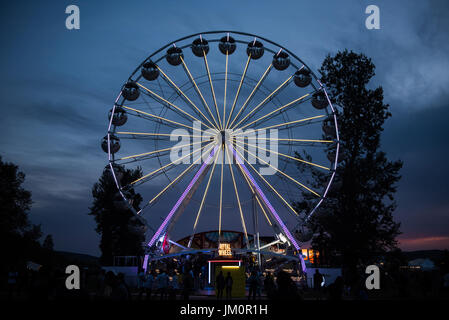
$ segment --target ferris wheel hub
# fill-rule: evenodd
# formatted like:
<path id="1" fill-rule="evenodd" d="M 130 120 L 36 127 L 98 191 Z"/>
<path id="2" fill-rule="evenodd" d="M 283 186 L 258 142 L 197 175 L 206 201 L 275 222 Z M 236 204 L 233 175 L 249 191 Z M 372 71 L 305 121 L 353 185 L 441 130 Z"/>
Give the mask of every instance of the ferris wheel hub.
<path id="1" fill-rule="evenodd" d="M 221 137 L 221 143 L 224 148 L 226 141 L 226 130 L 222 130 L 220 131 Z"/>

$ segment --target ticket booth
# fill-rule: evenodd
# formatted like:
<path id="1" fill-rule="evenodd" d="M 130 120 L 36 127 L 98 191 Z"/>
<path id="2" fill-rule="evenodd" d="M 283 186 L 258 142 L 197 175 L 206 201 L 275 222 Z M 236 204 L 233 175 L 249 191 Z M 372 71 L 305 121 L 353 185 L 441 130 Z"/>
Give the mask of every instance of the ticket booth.
<path id="1" fill-rule="evenodd" d="M 246 280 L 244 267 L 242 264 L 242 260 L 224 259 L 213 259 L 208 261 L 208 285 L 215 287 L 215 280 L 217 275 L 221 272 L 223 272 L 223 276 L 226 277 L 229 273 L 233 280 L 232 293 L 233 298 L 241 297 L 245 297 L 245 286 Z"/>
<path id="2" fill-rule="evenodd" d="M 222 272 L 225 279 L 228 274 L 232 277 L 233 281 L 232 292 L 232 297 L 245 297 L 245 284 L 246 280 L 244 267 L 242 264 L 242 260 L 233 259 L 231 247 L 229 243 L 220 243 L 218 249 L 217 253 L 217 257 L 208 261 L 208 285 L 215 287 L 215 281 L 220 272 Z"/>

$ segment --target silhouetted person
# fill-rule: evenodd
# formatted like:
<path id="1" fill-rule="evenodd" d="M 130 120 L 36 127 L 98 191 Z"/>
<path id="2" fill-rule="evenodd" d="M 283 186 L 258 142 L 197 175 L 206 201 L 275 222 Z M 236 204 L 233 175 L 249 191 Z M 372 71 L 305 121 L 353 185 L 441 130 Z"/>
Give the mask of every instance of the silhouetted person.
<path id="1" fill-rule="evenodd" d="M 320 299 L 321 293 L 321 285 L 323 280 L 323 276 L 319 271 L 317 268 L 313 277 L 314 292 L 315 291 L 317 295 L 317 298 Z"/>
<path id="2" fill-rule="evenodd" d="M 146 278 L 145 270 L 143 268 L 138 272 L 137 279 L 137 287 L 139 294 L 138 296 L 139 300 L 141 299 L 143 294 L 145 291 L 144 282 L 145 284 Z"/>
<path id="3" fill-rule="evenodd" d="M 258 299 L 261 299 L 261 294 L 264 282 L 263 279 L 262 273 L 259 271 L 255 274 L 257 274 L 257 284 L 256 291 Z"/>
<path id="4" fill-rule="evenodd" d="M 221 270 L 219 274 L 216 278 L 216 282 L 215 284 L 216 288 L 216 291 L 217 299 L 222 299 L 223 297 L 223 293 L 225 285 L 225 279 Z"/>
<path id="5" fill-rule="evenodd" d="M 162 300 L 166 298 L 167 296 L 169 280 L 168 276 L 165 272 L 165 270 L 162 270 L 160 274 L 157 276 L 156 280 L 158 288 L 158 290 L 160 294 L 160 299 Z"/>
<path id="6" fill-rule="evenodd" d="M 101 269 L 97 276 L 96 289 L 96 297 L 99 298 L 103 296 L 104 295 L 105 285 L 105 279 L 106 273 L 104 269 Z"/>
<path id="7" fill-rule="evenodd" d="M 281 271 L 277 273 L 277 277 L 276 281 L 277 285 L 277 293 L 276 298 L 281 300 L 290 298 L 289 297 L 289 277 L 287 273 L 283 271 Z"/>
<path id="8" fill-rule="evenodd" d="M 193 279 L 189 271 L 188 272 L 187 268 L 183 276 L 183 296 L 184 300 L 189 300 L 190 293 L 192 289 L 193 285 Z"/>
<path id="9" fill-rule="evenodd" d="M 321 287 L 322 280 L 323 276 L 322 275 L 317 268 L 313 277 L 314 284 L 314 288 L 315 290 L 319 290 Z"/>
<path id="10" fill-rule="evenodd" d="M 200 285 L 200 289 L 202 290 L 204 289 L 207 277 L 205 276 L 207 275 L 206 272 L 206 266 L 204 265 L 203 264 L 201 268 Z"/>
<path id="11" fill-rule="evenodd" d="M 275 289 L 275 285 L 274 280 L 271 274 L 272 273 L 268 273 L 266 277 L 265 276 L 264 285 L 265 291 L 267 295 L 268 298 L 271 299 L 273 298 Z"/>
<path id="12" fill-rule="evenodd" d="M 115 274 L 111 271 L 108 271 L 105 276 L 104 284 L 104 288 L 103 297 L 106 299 L 111 299 L 113 290 L 116 284 L 116 278 Z"/>
<path id="13" fill-rule="evenodd" d="M 130 299 L 130 294 L 129 289 L 125 282 L 124 275 L 123 273 L 119 273 L 117 276 L 116 283 L 115 287 L 113 288 L 112 295 L 113 299 L 122 301 Z"/>
<path id="14" fill-rule="evenodd" d="M 226 277 L 225 280 L 226 295 L 226 299 L 228 299 L 228 300 L 232 298 L 232 293 L 233 279 L 230 272 L 228 272 Z"/>
<path id="15" fill-rule="evenodd" d="M 177 275 L 173 270 L 170 274 L 171 278 L 169 282 L 169 299 L 171 300 L 175 300 L 178 292 L 179 286 L 178 281 L 178 277 Z"/>
<path id="16" fill-rule="evenodd" d="M 12 300 L 14 297 L 15 292 L 16 294 L 17 288 L 18 276 L 18 272 L 12 270 L 8 272 L 8 281 L 7 279 L 8 287 L 8 298 Z"/>
<path id="17" fill-rule="evenodd" d="M 152 272 L 148 272 L 144 285 L 146 293 L 146 298 L 147 300 L 151 299 L 154 283 L 154 276 Z"/>
<path id="18" fill-rule="evenodd" d="M 193 271 L 194 283 L 194 288 L 195 290 L 199 288 L 200 288 L 200 279 L 201 265 L 200 265 L 198 260 L 197 259 L 194 263 L 192 273 Z"/>
<path id="19" fill-rule="evenodd" d="M 256 295 L 259 282 L 259 280 L 255 271 L 252 271 L 250 276 L 248 280 L 249 288 L 248 296 L 248 300 L 252 299 L 250 298 L 252 297 L 254 301 L 256 299 Z"/>
<path id="20" fill-rule="evenodd" d="M 332 300 L 341 300 L 342 298 L 343 291 L 344 285 L 343 278 L 340 276 L 338 276 L 334 282 L 330 285 L 329 286 L 329 299 Z"/>
<path id="21" fill-rule="evenodd" d="M 48 267 L 42 266 L 36 274 L 36 276 L 33 282 L 33 299 L 37 301 L 43 301 L 48 300 L 49 294 L 49 272 Z"/>

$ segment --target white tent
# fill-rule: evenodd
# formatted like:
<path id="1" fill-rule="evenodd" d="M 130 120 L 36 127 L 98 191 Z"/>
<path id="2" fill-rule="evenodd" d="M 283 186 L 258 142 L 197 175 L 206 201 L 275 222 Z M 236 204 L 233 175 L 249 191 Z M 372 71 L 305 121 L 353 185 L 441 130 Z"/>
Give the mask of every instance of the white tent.
<path id="1" fill-rule="evenodd" d="M 38 270 L 42 267 L 41 265 L 31 261 L 28 261 L 27 263 L 27 267 L 29 270 L 36 271 L 40 271 Z"/>
<path id="2" fill-rule="evenodd" d="M 409 261 L 408 265 L 411 266 L 415 267 L 419 267 L 423 270 L 431 270 L 435 269 L 435 265 L 433 261 L 429 259 L 425 258 L 418 258 L 420 259 L 416 259 Z"/>

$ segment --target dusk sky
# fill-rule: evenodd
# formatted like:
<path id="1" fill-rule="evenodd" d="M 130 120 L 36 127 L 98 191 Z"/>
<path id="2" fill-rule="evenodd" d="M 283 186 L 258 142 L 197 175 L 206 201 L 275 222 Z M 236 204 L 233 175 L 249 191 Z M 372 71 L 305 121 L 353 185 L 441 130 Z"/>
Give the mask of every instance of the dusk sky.
<path id="1" fill-rule="evenodd" d="M 449 172 L 447 163 L 449 155 L 449 1 L 434 1 L 209 1 L 17 1 L 1 4 L 1 82 L 0 153 L 4 161 L 15 162 L 26 175 L 25 187 L 33 193 L 33 204 L 30 216 L 33 223 L 41 224 L 44 234 L 53 234 L 56 249 L 96 255 L 100 254 L 94 220 L 88 213 L 92 200 L 91 189 L 107 163 L 107 155 L 100 149 L 100 141 L 107 131 L 107 114 L 124 82 L 135 68 L 152 52 L 173 40 L 189 34 L 213 30 L 236 30 L 260 35 L 287 47 L 316 71 L 325 57 L 345 48 L 371 56 L 377 72 L 370 86 L 383 86 L 392 116 L 386 123 L 382 139 L 382 148 L 391 160 L 402 160 L 404 164 L 396 197 L 398 206 L 394 218 L 401 223 L 400 245 L 404 250 L 449 249 Z M 81 30 L 68 30 L 65 26 L 65 8 L 72 3 L 80 6 Z M 365 29 L 365 9 L 370 3 L 380 7 L 380 30 Z"/>

